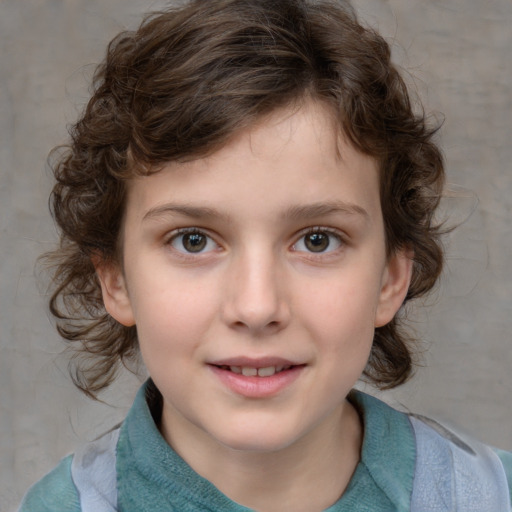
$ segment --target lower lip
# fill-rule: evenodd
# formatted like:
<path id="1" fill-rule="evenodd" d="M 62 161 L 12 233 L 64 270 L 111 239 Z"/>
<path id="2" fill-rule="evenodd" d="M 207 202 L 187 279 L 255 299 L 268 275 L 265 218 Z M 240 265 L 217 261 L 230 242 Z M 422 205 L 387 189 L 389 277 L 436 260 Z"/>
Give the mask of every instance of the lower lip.
<path id="1" fill-rule="evenodd" d="M 216 366 L 210 365 L 211 370 L 221 381 L 221 382 L 233 392 L 248 398 L 266 398 L 274 396 L 278 394 L 291 385 L 301 374 L 306 366 L 295 366 L 287 370 L 282 371 L 266 377 L 250 376 L 246 376 L 229 371 Z"/>

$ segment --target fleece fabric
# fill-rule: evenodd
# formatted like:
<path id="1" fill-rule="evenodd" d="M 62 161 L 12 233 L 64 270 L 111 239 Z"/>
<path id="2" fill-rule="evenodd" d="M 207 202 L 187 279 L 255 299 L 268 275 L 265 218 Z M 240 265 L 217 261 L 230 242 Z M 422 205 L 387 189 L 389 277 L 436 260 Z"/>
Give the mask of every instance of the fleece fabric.
<path id="1" fill-rule="evenodd" d="M 247 512 L 251 510 L 232 501 L 209 482 L 196 473 L 164 440 L 155 423 L 146 399 L 147 384 L 139 390 L 132 407 L 120 429 L 116 449 L 117 499 L 117 510 L 127 512 L 135 511 L 140 512 Z M 349 397 L 361 415 L 364 427 L 364 436 L 361 459 L 343 496 L 325 512 L 410 512 L 416 461 L 416 440 L 409 416 L 392 408 L 375 398 L 354 390 Z M 71 473 L 72 456 L 64 458 L 54 470 L 29 490 L 19 512 L 81 512 L 80 501 Z M 507 472 L 510 484 L 512 478 L 512 454 L 499 452 L 500 459 Z"/>

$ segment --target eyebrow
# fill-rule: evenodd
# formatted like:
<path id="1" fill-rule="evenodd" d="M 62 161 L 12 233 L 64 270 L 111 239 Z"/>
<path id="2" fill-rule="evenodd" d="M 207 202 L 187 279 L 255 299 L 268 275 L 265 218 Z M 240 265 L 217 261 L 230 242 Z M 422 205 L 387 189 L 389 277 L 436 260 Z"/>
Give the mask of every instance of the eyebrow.
<path id="1" fill-rule="evenodd" d="M 338 214 L 360 216 L 367 220 L 371 219 L 369 213 L 362 207 L 356 204 L 339 201 L 328 201 L 303 205 L 291 206 L 285 213 L 285 218 L 289 218 L 293 220 L 299 220 Z"/>
<path id="2" fill-rule="evenodd" d="M 143 221 L 150 219 L 155 218 L 169 214 L 176 214 L 200 220 L 204 218 L 226 218 L 228 217 L 214 208 L 185 205 L 175 204 L 165 204 L 152 208 L 147 211 L 143 217 Z"/>
<path id="3" fill-rule="evenodd" d="M 348 203 L 340 201 L 328 201 L 302 205 L 297 205 L 289 207 L 284 213 L 283 218 L 293 220 L 301 220 L 326 216 L 336 214 L 351 215 L 363 217 L 365 220 L 369 220 L 370 216 L 364 208 L 356 204 Z M 146 212 L 143 217 L 143 221 L 164 216 L 168 214 L 175 214 L 184 216 L 199 220 L 206 218 L 212 218 L 225 219 L 229 220 L 229 216 L 211 207 L 194 206 L 183 204 L 177 204 L 169 203 L 152 208 Z"/>

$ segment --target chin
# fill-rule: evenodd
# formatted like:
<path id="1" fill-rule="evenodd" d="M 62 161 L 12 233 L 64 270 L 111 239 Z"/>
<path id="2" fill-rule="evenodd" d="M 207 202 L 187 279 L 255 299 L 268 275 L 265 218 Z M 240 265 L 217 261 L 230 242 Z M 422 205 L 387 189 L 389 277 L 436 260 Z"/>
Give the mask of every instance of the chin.
<path id="1" fill-rule="evenodd" d="M 286 448 L 294 443 L 301 437 L 298 432 L 283 428 L 283 424 L 277 424 L 274 421 L 272 425 L 252 425 L 248 429 L 247 425 L 230 426 L 227 430 L 214 436 L 219 443 L 233 450 L 240 451 L 258 453 L 265 453 L 276 452 Z"/>
<path id="2" fill-rule="evenodd" d="M 224 441 L 220 440 L 221 443 L 227 447 L 235 451 L 251 453 L 257 453 L 261 454 L 266 453 L 273 453 L 278 452 L 284 449 L 292 443 L 274 439 L 270 440 L 265 439 L 260 436 L 250 439 L 246 438 L 242 439 L 239 438 L 235 439 L 228 439 Z"/>

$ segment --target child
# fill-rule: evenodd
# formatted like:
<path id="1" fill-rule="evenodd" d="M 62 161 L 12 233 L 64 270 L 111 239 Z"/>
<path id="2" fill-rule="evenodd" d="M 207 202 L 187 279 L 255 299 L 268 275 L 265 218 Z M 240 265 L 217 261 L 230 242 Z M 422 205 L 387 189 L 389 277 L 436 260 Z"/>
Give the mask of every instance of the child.
<path id="1" fill-rule="evenodd" d="M 361 26 L 347 3 L 324 0 L 197 0 L 147 18 L 136 33 L 122 33 L 110 44 L 106 59 L 96 73 L 94 95 L 72 133 L 72 143 L 56 165 L 51 207 L 61 231 L 61 247 L 50 256 L 57 264 L 51 308 L 61 334 L 85 356 L 77 361 L 75 384 L 92 397 L 113 382 L 118 366 L 141 355 L 150 376 L 122 425 L 66 459 L 27 493 L 21 511 L 245 511 L 509 511 L 512 456 L 475 443 L 469 444 L 430 421 L 405 415 L 352 388 L 361 375 L 383 389 L 405 383 L 413 368 L 411 341 L 401 327 L 402 304 L 427 293 L 436 283 L 442 268 L 441 228 L 432 221 L 444 180 L 443 160 L 424 117 L 413 111 L 404 83 L 390 61 L 389 47 L 378 34 Z"/>

